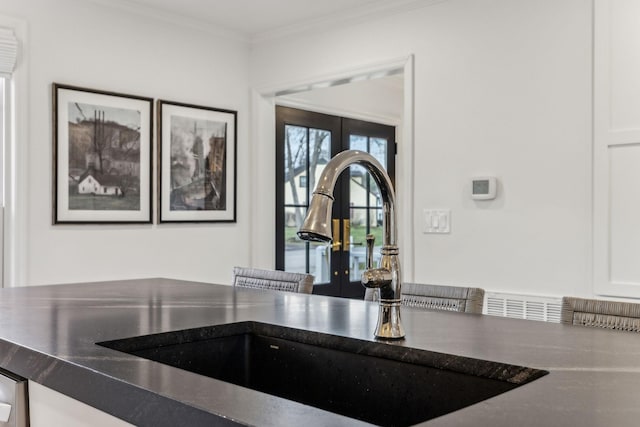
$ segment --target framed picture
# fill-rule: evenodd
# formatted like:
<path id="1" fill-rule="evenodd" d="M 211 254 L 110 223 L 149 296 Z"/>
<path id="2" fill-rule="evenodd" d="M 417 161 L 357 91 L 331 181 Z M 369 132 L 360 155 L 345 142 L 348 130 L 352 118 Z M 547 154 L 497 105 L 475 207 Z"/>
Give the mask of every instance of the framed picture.
<path id="1" fill-rule="evenodd" d="M 157 105 L 158 121 L 158 161 L 159 181 L 158 190 L 159 222 L 236 222 L 236 149 L 237 115 L 236 111 L 191 105 L 159 100 Z"/>
<path id="2" fill-rule="evenodd" d="M 53 83 L 53 224 L 72 223 L 152 223 L 152 153 L 153 99 L 147 98 Z"/>

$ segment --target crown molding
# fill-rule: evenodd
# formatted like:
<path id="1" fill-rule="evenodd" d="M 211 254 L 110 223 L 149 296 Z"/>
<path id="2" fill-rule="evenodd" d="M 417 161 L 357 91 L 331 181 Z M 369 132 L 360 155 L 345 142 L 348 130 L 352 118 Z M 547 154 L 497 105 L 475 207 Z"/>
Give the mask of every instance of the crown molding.
<path id="1" fill-rule="evenodd" d="M 88 0 L 91 2 L 107 8 L 118 9 L 124 12 L 158 20 L 172 25 L 185 27 L 215 36 L 249 44 L 255 45 L 320 30 L 325 31 L 332 28 L 348 26 L 378 19 L 405 12 L 424 8 L 448 1 L 449 0 L 396 0 L 392 2 L 388 0 L 378 0 L 363 6 L 359 6 L 309 19 L 304 19 L 294 24 L 282 26 L 271 30 L 252 33 L 246 33 L 228 28 L 221 24 L 173 12 L 127 0 Z"/>
<path id="2" fill-rule="evenodd" d="M 367 4 L 366 6 L 360 6 L 321 16 L 311 19 L 305 19 L 298 23 L 284 26 L 271 30 L 255 33 L 249 37 L 250 43 L 255 45 L 314 31 L 319 29 L 325 31 L 330 28 L 341 27 L 351 24 L 351 25 L 378 19 L 405 12 L 429 7 L 449 0 L 395 0 L 392 2 L 388 0 L 379 0 L 376 2 Z"/>
<path id="3" fill-rule="evenodd" d="M 218 37 L 245 43 L 250 43 L 250 36 L 241 32 L 227 28 L 220 24 L 215 24 L 208 21 L 166 11 L 162 9 L 124 0 L 89 0 L 89 1 L 107 8 L 116 9 L 129 13 L 153 19 L 173 25 L 192 29 Z"/>

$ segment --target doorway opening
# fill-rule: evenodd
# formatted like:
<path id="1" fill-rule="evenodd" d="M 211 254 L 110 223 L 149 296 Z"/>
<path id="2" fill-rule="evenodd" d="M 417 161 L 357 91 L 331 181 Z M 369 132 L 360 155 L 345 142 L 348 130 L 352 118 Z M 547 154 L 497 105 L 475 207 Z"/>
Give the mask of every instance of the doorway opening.
<path id="1" fill-rule="evenodd" d="M 250 164 L 250 178 L 253 183 L 250 195 L 254 205 L 261 210 L 251 217 L 251 232 L 249 259 L 248 264 L 260 268 L 275 268 L 276 214 L 274 188 L 276 155 L 275 121 L 276 105 L 367 121 L 382 123 L 396 128 L 397 149 L 395 178 L 398 219 L 398 241 L 402 259 L 404 280 L 412 280 L 414 267 L 413 234 L 414 211 L 412 198 L 414 185 L 413 127 L 414 95 L 413 77 L 414 58 L 408 56 L 339 71 L 326 75 L 292 80 L 292 83 L 281 83 L 275 86 L 265 86 L 252 92 L 252 101 L 254 114 L 252 125 L 257 137 L 252 149 Z"/>
<path id="2" fill-rule="evenodd" d="M 360 277 L 366 262 L 366 251 L 365 238 L 367 234 L 375 235 L 377 244 L 373 254 L 378 254 L 382 240 L 382 198 L 380 190 L 368 172 L 360 165 L 351 166 L 348 173 L 343 173 L 334 190 L 333 223 L 333 242 L 329 244 L 301 241 L 296 234 L 305 216 L 311 196 L 321 172 L 332 157 L 343 150 L 357 150 L 371 153 L 384 167 L 395 185 L 396 130 L 393 126 L 279 106 L 276 109 L 276 268 L 281 270 L 314 274 L 314 293 L 341 297 L 360 298 L 364 297 L 364 288 L 360 283 Z"/>

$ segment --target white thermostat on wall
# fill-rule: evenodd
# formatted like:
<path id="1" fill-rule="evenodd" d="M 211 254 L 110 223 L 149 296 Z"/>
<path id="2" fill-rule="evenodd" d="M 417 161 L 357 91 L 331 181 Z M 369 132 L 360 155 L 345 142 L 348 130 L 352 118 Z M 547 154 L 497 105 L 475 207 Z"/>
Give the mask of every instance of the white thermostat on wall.
<path id="1" fill-rule="evenodd" d="M 497 190 L 497 181 L 495 177 L 473 177 L 472 180 L 471 191 L 471 195 L 472 199 L 481 200 L 490 200 L 496 198 Z"/>

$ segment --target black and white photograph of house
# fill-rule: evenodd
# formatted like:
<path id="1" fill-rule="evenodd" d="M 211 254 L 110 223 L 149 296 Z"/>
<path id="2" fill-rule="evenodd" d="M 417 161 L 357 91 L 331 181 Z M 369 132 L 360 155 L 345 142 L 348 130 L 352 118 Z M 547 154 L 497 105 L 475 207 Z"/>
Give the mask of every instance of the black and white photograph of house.
<path id="1" fill-rule="evenodd" d="M 227 131 L 227 123 L 213 120 L 172 115 L 170 121 L 170 202 L 169 206 L 171 211 L 185 211 L 196 210 L 215 211 L 227 209 L 226 167 Z"/>
<path id="2" fill-rule="evenodd" d="M 69 189 L 68 210 L 106 210 L 131 211 L 140 209 L 140 138 L 141 112 L 136 110 L 75 102 L 68 102 Z"/>

